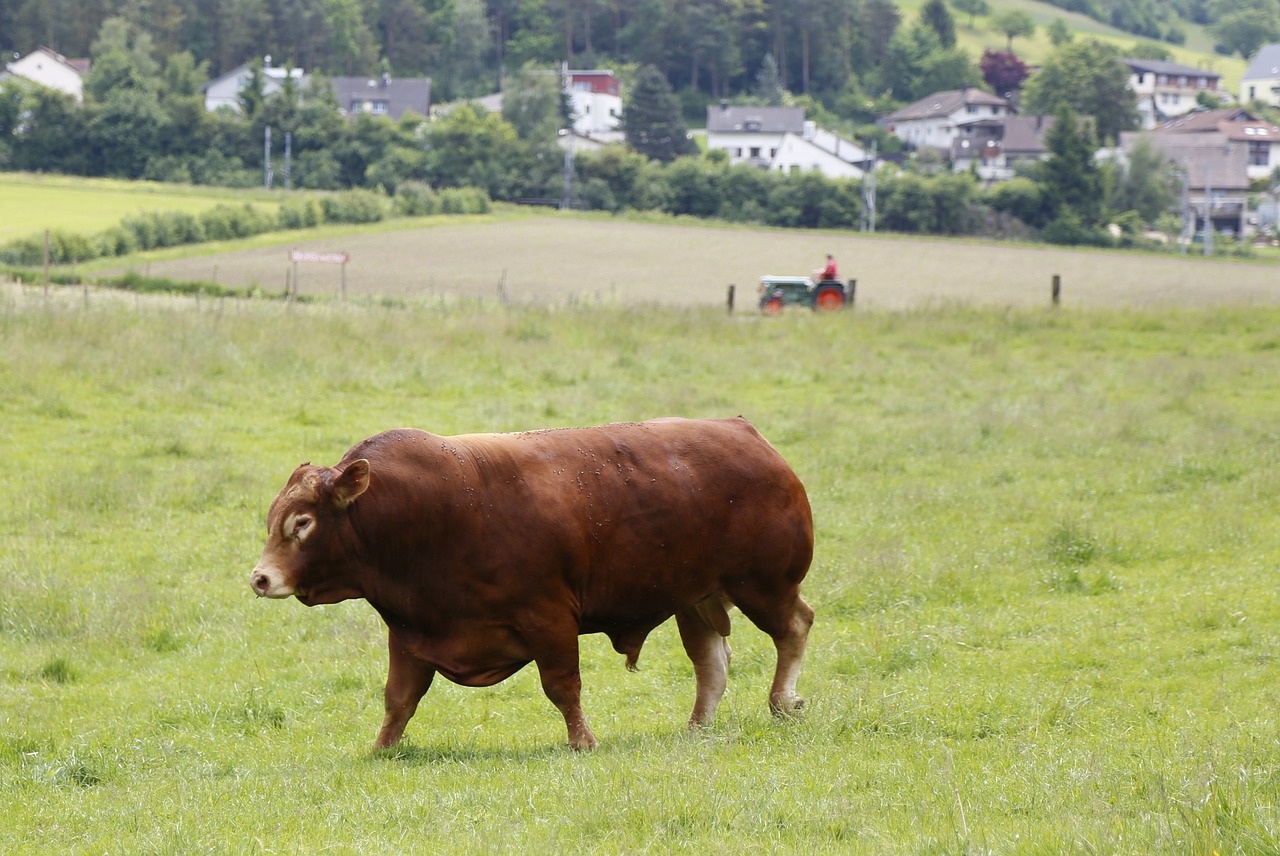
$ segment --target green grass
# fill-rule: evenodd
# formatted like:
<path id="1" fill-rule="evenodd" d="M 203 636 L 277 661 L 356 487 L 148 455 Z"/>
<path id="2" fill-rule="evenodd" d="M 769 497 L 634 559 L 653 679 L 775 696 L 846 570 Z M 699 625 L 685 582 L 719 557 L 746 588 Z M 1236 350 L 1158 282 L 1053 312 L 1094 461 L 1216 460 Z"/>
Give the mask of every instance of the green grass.
<path id="1" fill-rule="evenodd" d="M 221 204 L 250 202 L 275 209 L 284 198 L 283 194 L 257 189 L 238 189 L 25 173 L 0 172 L 0 199 L 4 200 L 0 215 L 0 243 L 41 233 L 44 229 L 56 229 L 89 235 L 118 224 L 124 218 L 143 211 L 164 212 L 175 211 L 197 213 Z"/>
<path id="2" fill-rule="evenodd" d="M 430 309 L 164 300 L 75 302 L 65 309 L 9 292 L 0 308 L 0 852 L 458 852 L 1259 853 L 1280 849 L 1280 769 L 1275 672 L 1280 626 L 1274 510 L 1280 490 L 1276 440 L 1280 309 L 1118 312 L 940 309 L 765 320 L 678 309 L 513 310 L 467 303 Z M 349 444 L 387 426 L 412 424 L 443 433 L 586 424 L 667 414 L 732 415 L 748 415 L 794 465 L 811 492 L 819 543 L 805 592 L 819 614 L 800 688 L 810 703 L 806 720 L 779 724 L 766 712 L 772 645 L 736 614 L 729 691 L 713 728 L 685 735 L 694 682 L 673 627 L 654 632 L 633 675 L 601 637 L 583 639 L 584 705 L 602 749 L 584 757 L 565 750 L 563 725 L 529 669 L 490 690 L 436 683 L 396 752 L 369 754 L 381 713 L 386 641 L 378 617 L 360 601 L 313 609 L 252 598 L 246 578 L 262 544 L 265 507 L 299 461 L 334 462 Z"/>

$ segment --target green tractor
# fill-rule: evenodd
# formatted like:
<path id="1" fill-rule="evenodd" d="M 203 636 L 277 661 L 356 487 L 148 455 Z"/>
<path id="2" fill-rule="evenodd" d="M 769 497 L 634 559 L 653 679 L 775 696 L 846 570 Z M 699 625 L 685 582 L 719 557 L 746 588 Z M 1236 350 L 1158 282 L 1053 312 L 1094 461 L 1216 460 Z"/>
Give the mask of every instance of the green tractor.
<path id="1" fill-rule="evenodd" d="M 835 311 L 841 309 L 852 303 L 854 280 L 850 280 L 847 290 L 844 283 L 837 280 L 815 280 L 809 276 L 793 276 L 765 275 L 760 278 L 759 297 L 759 308 L 765 315 L 780 315 L 787 305 L 803 306 L 815 311 Z"/>

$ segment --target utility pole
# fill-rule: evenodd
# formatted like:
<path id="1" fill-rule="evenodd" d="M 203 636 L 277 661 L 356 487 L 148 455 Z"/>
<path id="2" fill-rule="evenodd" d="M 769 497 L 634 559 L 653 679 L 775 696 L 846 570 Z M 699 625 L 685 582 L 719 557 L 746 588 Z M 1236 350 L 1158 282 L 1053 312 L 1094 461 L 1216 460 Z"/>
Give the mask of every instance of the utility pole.
<path id="1" fill-rule="evenodd" d="M 285 173 L 286 191 L 291 190 L 291 131 L 285 131 Z"/>
<path id="2" fill-rule="evenodd" d="M 270 189 L 272 184 L 272 179 L 270 157 L 271 159 L 271 127 L 267 126 L 264 133 L 264 188 Z"/>
<path id="3" fill-rule="evenodd" d="M 869 169 L 864 175 L 862 185 L 863 197 L 861 230 L 865 232 L 874 233 L 876 224 L 876 174 L 878 143 L 873 140 L 870 153 L 869 164 Z"/>

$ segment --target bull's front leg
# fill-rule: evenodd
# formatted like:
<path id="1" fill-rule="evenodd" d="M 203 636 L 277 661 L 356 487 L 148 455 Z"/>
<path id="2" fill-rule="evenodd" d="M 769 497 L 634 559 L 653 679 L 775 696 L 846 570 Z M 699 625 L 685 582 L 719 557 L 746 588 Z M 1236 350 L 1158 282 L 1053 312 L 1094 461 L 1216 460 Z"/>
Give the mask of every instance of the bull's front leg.
<path id="1" fill-rule="evenodd" d="M 417 705 L 432 683 L 436 671 L 412 654 L 397 642 L 396 636 L 392 632 L 389 636 L 389 671 L 384 693 L 385 717 L 375 744 L 375 750 L 391 747 L 401 739 L 406 726 L 416 711 Z"/>
<path id="2" fill-rule="evenodd" d="M 597 742 L 588 725 L 581 707 L 581 680 L 579 668 L 578 639 L 575 626 L 566 638 L 561 635 L 541 646 L 535 660 L 545 694 L 563 715 L 568 733 L 569 746 L 577 751 L 596 749 Z"/>

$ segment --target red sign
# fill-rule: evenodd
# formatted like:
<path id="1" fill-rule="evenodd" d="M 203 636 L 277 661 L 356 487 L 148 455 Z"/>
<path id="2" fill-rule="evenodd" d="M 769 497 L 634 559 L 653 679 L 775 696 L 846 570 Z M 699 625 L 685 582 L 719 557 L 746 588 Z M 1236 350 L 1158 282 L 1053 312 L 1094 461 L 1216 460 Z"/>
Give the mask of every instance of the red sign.
<path id="1" fill-rule="evenodd" d="M 349 253 L 330 253 L 295 250 L 290 250 L 290 262 L 302 262 L 341 264 L 346 264 L 349 260 Z"/>

